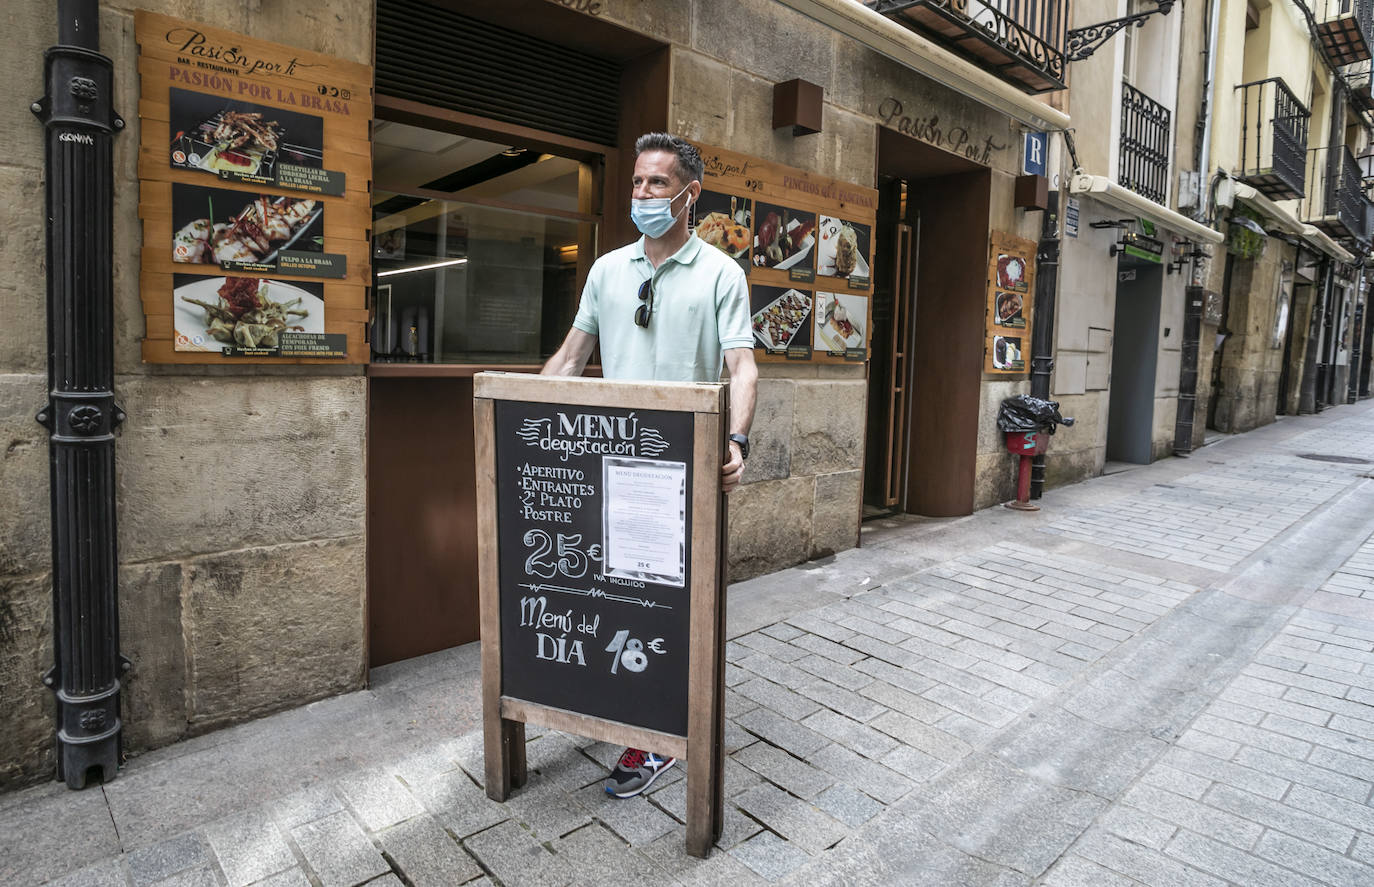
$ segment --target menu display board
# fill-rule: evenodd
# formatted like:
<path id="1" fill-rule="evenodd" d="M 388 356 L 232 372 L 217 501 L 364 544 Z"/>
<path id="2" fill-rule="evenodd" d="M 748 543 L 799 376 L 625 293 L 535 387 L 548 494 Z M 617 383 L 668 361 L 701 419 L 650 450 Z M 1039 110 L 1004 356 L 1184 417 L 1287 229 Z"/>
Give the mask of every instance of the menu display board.
<path id="1" fill-rule="evenodd" d="M 705 163 L 704 189 L 689 221 L 700 238 L 737 259 L 748 274 L 756 359 L 761 361 L 866 362 L 871 336 L 871 301 L 868 297 L 873 273 L 873 232 L 878 198 L 876 190 L 705 145 L 698 145 Z"/>
<path id="2" fill-rule="evenodd" d="M 704 856 L 720 833 L 723 813 L 724 575 L 725 512 L 719 474 L 725 451 L 727 386 L 720 384 L 630 382 L 483 372 L 473 380 L 486 792 L 498 802 L 525 780 L 524 725 L 530 723 L 687 760 L 687 843 L 689 852 Z"/>
<path id="3" fill-rule="evenodd" d="M 1032 298 L 1034 292 L 1035 242 L 1000 232 L 992 232 L 988 270 L 985 372 L 1001 374 L 1021 374 L 1027 371 L 1029 364 Z"/>
<path id="4" fill-rule="evenodd" d="M 141 141 L 138 167 L 144 239 L 141 286 L 146 324 L 143 360 L 162 363 L 287 362 L 366 362 L 367 290 L 371 282 L 369 187 L 372 68 L 368 66 L 140 10 L 134 15 L 139 48 Z"/>
<path id="5" fill-rule="evenodd" d="M 499 401 L 495 406 L 497 509 L 501 610 L 502 694 L 678 735 L 686 735 L 690 539 L 684 534 L 690 518 L 692 415 L 683 413 L 588 408 L 558 404 Z"/>

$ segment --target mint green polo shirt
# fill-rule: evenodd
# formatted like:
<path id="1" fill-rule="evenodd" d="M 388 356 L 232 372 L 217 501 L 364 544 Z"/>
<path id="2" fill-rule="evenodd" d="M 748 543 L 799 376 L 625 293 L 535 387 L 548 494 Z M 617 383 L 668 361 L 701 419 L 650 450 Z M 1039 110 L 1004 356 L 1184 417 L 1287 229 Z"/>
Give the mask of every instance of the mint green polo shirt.
<path id="1" fill-rule="evenodd" d="M 722 252 L 702 243 L 693 233 L 683 246 L 655 269 L 645 255 L 644 238 L 599 257 L 590 270 L 573 327 L 598 337 L 605 379 L 715 382 L 720 380 L 725 349 L 753 347 L 746 276 L 740 266 Z M 634 324 L 642 282 L 653 277 L 654 311 L 647 330 Z"/>

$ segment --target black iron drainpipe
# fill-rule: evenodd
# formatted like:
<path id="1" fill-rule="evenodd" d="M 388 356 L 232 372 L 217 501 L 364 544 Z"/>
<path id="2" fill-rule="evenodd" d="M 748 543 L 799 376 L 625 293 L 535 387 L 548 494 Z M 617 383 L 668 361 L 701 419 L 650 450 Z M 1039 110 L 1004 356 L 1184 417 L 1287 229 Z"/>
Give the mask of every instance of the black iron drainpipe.
<path id="1" fill-rule="evenodd" d="M 114 180 L 112 155 L 113 137 L 125 124 L 112 108 L 112 62 L 99 53 L 98 0 L 58 0 L 59 42 L 45 52 L 45 96 L 31 105 L 45 129 L 49 400 L 36 417 L 49 431 L 54 647 L 54 665 L 42 680 L 57 696 L 57 776 L 74 789 L 84 788 L 92 774 L 102 781 L 115 778 L 121 754 L 120 679 L 128 664 L 119 654 L 115 501 L 115 454 L 113 430 L 125 418 L 113 395 L 112 245 Z"/>
<path id="2" fill-rule="evenodd" d="M 1034 325 L 1032 330 L 1031 395 L 1043 399 L 1049 399 L 1051 373 L 1054 365 L 1053 354 L 1053 336 L 1058 268 L 1060 259 L 1059 218 L 1060 192 L 1054 191 L 1049 193 L 1048 208 L 1042 216 L 1042 230 L 1037 252 L 1036 281 L 1033 310 Z M 1030 499 L 1042 498 L 1045 478 L 1045 455 L 1032 457 Z"/>

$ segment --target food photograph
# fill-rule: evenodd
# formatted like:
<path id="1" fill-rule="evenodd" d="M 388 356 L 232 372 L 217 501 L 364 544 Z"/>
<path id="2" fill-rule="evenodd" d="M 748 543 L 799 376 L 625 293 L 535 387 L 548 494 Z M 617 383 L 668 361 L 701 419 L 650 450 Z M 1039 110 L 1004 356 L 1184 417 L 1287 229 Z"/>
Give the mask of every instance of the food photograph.
<path id="1" fill-rule="evenodd" d="M 993 364 L 996 369 L 1007 370 L 1023 370 L 1025 365 L 1021 350 L 1022 339 L 1018 337 L 995 336 L 993 340 Z"/>
<path id="2" fill-rule="evenodd" d="M 870 241 L 870 231 L 869 226 L 822 215 L 819 220 L 819 237 L 817 249 L 817 275 L 843 278 L 870 278 L 870 270 L 867 260 Z"/>
<path id="3" fill-rule="evenodd" d="M 997 290 L 994 308 L 994 323 L 999 326 L 1024 329 L 1026 325 L 1024 313 L 1024 294 L 1013 292 L 1008 292 Z"/>
<path id="4" fill-rule="evenodd" d="M 200 277 L 188 275 L 174 275 L 174 311 L 175 347 L 177 351 L 218 352 L 227 347 L 272 349 L 278 347 L 278 334 L 285 330 L 310 333 L 324 333 L 323 284 L 247 277 Z"/>
<path id="5" fill-rule="evenodd" d="M 1000 288 L 1025 292 L 1027 288 L 1025 259 L 1015 255 L 999 254 L 997 260 L 997 283 Z"/>
<path id="6" fill-rule="evenodd" d="M 170 88 L 170 130 L 172 135 L 169 154 L 172 167 L 216 174 L 225 172 L 242 175 L 272 177 L 278 162 L 316 168 L 322 167 L 323 120 L 318 117 L 176 88 Z"/>
<path id="7" fill-rule="evenodd" d="M 270 264 L 275 263 L 279 251 L 285 249 L 314 252 L 323 252 L 324 206 L 320 201 L 178 184 L 173 184 L 173 229 L 172 256 L 174 263 L 220 265 L 225 261 Z"/>
<path id="8" fill-rule="evenodd" d="M 838 353 L 865 347 L 868 304 L 868 297 L 843 293 L 831 293 L 821 292 L 816 294 L 814 311 L 815 325 L 815 347 L 833 353 Z"/>
<path id="9" fill-rule="evenodd" d="M 755 266 L 780 270 L 803 269 L 814 269 L 814 255 L 816 215 L 810 212 L 761 203 L 755 206 L 755 232 L 752 259 Z"/>
<path id="10" fill-rule="evenodd" d="M 697 236 L 705 243 L 715 247 L 737 261 L 742 267 L 747 269 L 751 242 L 750 226 L 752 217 L 752 202 L 750 198 L 703 190 L 697 202 L 693 205 L 691 225 Z"/>
<path id="11" fill-rule="evenodd" d="M 783 351 L 789 348 L 810 347 L 810 328 L 807 322 L 812 310 L 812 297 L 810 293 L 797 290 L 762 286 L 752 286 L 750 292 L 751 307 L 753 314 L 751 322 L 755 339 L 759 346 L 769 351 Z"/>

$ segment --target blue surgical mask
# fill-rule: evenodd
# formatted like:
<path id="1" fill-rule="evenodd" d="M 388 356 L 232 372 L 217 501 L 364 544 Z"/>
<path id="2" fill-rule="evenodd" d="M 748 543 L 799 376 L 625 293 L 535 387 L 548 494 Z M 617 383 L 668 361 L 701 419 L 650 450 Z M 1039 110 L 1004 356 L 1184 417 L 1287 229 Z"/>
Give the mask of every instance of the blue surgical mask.
<path id="1" fill-rule="evenodd" d="M 686 210 L 686 204 L 678 214 L 674 215 L 671 210 L 671 203 L 690 187 L 690 183 L 672 198 L 650 198 L 644 199 L 632 198 L 631 217 L 637 228 L 646 236 L 652 239 L 657 239 L 666 233 L 676 222 L 682 211 Z"/>

